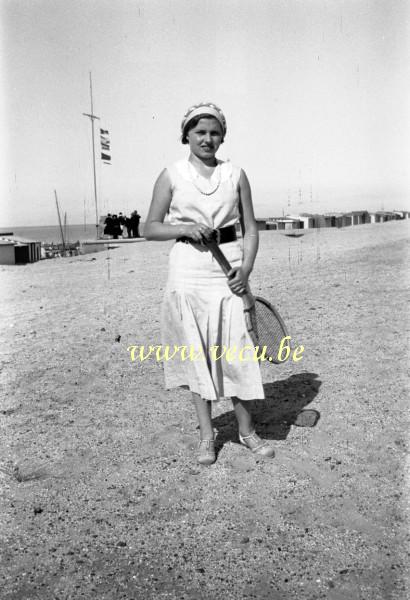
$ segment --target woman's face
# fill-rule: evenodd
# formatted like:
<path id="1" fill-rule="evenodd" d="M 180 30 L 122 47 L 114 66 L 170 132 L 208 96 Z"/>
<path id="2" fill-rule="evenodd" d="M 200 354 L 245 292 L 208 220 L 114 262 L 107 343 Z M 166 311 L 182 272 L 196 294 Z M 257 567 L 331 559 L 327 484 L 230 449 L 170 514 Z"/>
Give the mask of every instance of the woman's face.
<path id="1" fill-rule="evenodd" d="M 213 158 L 218 150 L 223 138 L 223 133 L 222 128 L 218 120 L 212 117 L 206 117 L 200 119 L 195 127 L 189 130 L 187 137 L 190 147 L 191 152 L 201 160 L 208 160 Z"/>

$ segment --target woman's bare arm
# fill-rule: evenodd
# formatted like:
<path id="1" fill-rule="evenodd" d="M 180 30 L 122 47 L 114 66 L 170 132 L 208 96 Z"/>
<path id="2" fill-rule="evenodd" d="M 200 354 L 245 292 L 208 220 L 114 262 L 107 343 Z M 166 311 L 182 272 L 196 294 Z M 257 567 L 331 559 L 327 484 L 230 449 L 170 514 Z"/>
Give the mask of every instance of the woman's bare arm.
<path id="1" fill-rule="evenodd" d="M 144 229 L 144 237 L 148 240 L 154 240 L 161 241 L 175 239 L 182 237 L 188 237 L 197 242 L 202 241 L 202 235 L 208 235 L 211 230 L 206 225 L 197 223 L 172 225 L 163 222 L 171 204 L 172 196 L 171 182 L 167 171 L 165 168 L 159 176 L 154 186 L 152 201 L 146 221 Z"/>
<path id="2" fill-rule="evenodd" d="M 242 169 L 239 182 L 240 204 L 240 216 L 243 233 L 243 261 L 241 267 L 233 268 L 228 276 L 229 278 L 228 285 L 233 292 L 240 295 L 246 291 L 249 276 L 252 270 L 258 249 L 259 242 L 259 238 L 257 226 L 254 215 L 250 185 L 245 172 Z"/>
<path id="3" fill-rule="evenodd" d="M 171 184 L 166 168 L 160 174 L 155 183 L 153 193 L 151 204 L 144 228 L 144 237 L 148 240 L 164 240 L 175 239 L 184 235 L 183 225 L 177 227 L 173 225 L 164 223 L 164 219 L 169 209 L 172 197 Z"/>
<path id="4" fill-rule="evenodd" d="M 254 215 L 251 191 L 249 182 L 245 172 L 242 169 L 239 183 L 240 195 L 240 205 L 241 221 L 243 232 L 243 236 L 244 240 L 243 245 L 244 256 L 243 260 L 242 267 L 249 275 L 253 268 L 259 244 L 259 237 L 257 225 Z"/>

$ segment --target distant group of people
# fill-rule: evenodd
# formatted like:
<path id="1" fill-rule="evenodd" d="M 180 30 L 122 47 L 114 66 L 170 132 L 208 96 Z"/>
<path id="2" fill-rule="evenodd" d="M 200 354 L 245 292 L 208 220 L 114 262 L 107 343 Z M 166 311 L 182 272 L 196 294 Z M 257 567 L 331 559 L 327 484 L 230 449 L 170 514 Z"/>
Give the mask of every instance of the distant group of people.
<path id="1" fill-rule="evenodd" d="M 128 239 L 129 238 L 140 238 L 139 227 L 141 216 L 139 215 L 137 210 L 134 210 L 129 217 L 125 216 L 121 211 L 118 215 L 108 213 L 104 223 L 104 235 L 112 235 L 114 240 L 120 237 L 125 237 L 124 233 L 126 229 Z"/>

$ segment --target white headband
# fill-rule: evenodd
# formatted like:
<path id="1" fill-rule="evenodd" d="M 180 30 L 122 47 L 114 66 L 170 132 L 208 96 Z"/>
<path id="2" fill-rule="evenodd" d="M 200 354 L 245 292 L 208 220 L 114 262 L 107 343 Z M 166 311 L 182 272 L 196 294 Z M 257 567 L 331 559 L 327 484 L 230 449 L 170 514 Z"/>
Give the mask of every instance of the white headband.
<path id="1" fill-rule="evenodd" d="M 185 127 L 187 123 L 195 117 L 201 115 L 208 115 L 213 117 L 217 119 L 220 124 L 222 128 L 223 134 L 225 137 L 227 129 L 225 116 L 219 107 L 212 103 L 200 103 L 189 108 L 185 114 L 182 121 L 181 126 L 181 131 L 184 132 Z"/>

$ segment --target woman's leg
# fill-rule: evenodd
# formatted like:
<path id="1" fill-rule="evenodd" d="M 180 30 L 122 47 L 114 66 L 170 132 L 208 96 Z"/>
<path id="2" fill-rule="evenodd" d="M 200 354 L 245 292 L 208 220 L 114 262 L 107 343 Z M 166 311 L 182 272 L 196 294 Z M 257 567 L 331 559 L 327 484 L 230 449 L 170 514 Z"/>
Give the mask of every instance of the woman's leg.
<path id="1" fill-rule="evenodd" d="M 201 440 L 199 446 L 198 462 L 203 465 L 208 466 L 212 464 L 216 461 L 215 445 L 211 417 L 211 402 L 206 400 L 202 399 L 200 395 L 192 392 L 193 402 L 194 402 L 198 418 L 200 429 L 200 436 Z"/>
<path id="2" fill-rule="evenodd" d="M 250 433 L 254 431 L 253 421 L 252 416 L 250 410 L 251 401 L 243 401 L 236 397 L 232 397 L 232 401 L 239 428 L 239 432 L 242 436 L 246 436 Z"/>
<path id="3" fill-rule="evenodd" d="M 240 442 L 249 448 L 253 452 L 258 455 L 270 458 L 274 457 L 274 450 L 266 441 L 262 439 L 256 434 L 250 409 L 251 401 L 243 401 L 236 397 L 232 397 L 232 400 L 239 428 L 239 436 Z"/>
<path id="4" fill-rule="evenodd" d="M 212 426 L 211 415 L 212 408 L 211 403 L 212 402 L 202 399 L 200 395 L 196 393 L 192 393 L 193 402 L 194 402 L 199 423 L 200 429 L 200 434 L 201 440 L 210 440 L 214 439 L 214 434 Z"/>

